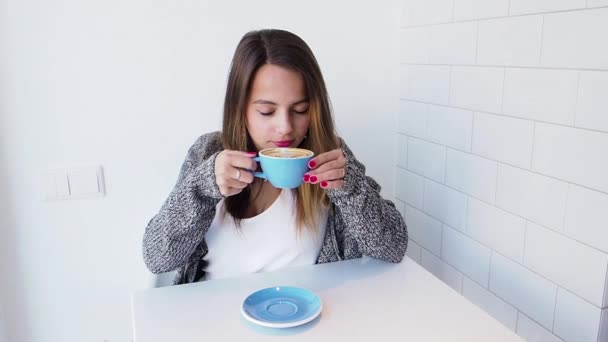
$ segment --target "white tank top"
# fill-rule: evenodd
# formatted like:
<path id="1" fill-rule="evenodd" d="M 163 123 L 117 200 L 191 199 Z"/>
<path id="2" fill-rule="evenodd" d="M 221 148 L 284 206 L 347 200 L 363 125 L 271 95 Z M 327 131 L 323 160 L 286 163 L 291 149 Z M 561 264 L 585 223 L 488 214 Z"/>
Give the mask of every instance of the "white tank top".
<path id="1" fill-rule="evenodd" d="M 206 268 L 205 280 L 232 277 L 259 272 L 271 271 L 293 266 L 316 264 L 325 234 L 328 212 L 327 208 L 323 209 L 318 222 L 319 227 L 312 233 L 307 227 L 298 234 L 296 230 L 296 210 L 294 193 L 290 190 L 283 190 L 272 205 L 260 214 L 254 217 L 241 220 L 241 228 L 237 231 L 233 218 L 229 214 L 223 215 L 224 199 L 216 205 L 216 215 L 205 238 L 208 246 L 208 253 L 205 259 L 210 263 Z"/>

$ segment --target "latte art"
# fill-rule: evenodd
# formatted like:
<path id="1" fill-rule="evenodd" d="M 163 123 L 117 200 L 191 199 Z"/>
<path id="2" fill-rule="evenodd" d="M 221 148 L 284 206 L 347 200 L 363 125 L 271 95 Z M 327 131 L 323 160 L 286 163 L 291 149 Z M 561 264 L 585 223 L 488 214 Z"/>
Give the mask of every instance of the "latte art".
<path id="1" fill-rule="evenodd" d="M 304 149 L 292 148 L 273 148 L 271 149 L 264 150 L 260 152 L 260 155 L 277 158 L 300 158 L 312 156 L 313 154 L 312 152 Z"/>

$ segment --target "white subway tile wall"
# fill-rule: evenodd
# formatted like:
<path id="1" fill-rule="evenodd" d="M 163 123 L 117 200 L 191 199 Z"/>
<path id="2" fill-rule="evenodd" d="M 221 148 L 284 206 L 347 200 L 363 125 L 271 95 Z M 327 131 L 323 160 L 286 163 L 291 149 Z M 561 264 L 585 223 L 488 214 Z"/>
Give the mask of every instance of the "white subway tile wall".
<path id="1" fill-rule="evenodd" d="M 534 222 L 541 224 L 557 231 L 563 231 L 563 223 L 565 215 L 565 210 L 567 198 L 567 184 L 558 180 L 525 170 L 505 165 L 499 165 L 498 171 L 497 192 L 496 205 L 500 208 L 528 219 Z"/>
<path id="2" fill-rule="evenodd" d="M 541 65 L 548 67 L 565 68 L 608 69 L 608 44 L 606 44 L 606 33 L 608 29 L 608 8 L 550 14 L 544 15 L 543 38 L 543 44 L 541 54 Z"/>
<path id="3" fill-rule="evenodd" d="M 518 309 L 538 322 L 546 328 L 551 329 L 553 325 L 554 310 L 557 287 L 555 284 L 518 263 L 512 261 L 502 256 L 498 253 L 492 252 L 491 271 L 489 290 Z"/>
<path id="4" fill-rule="evenodd" d="M 523 262 L 524 244 L 526 225 L 526 221 L 520 217 L 516 216 L 496 207 L 473 198 L 469 198 L 466 233 L 476 240 L 517 262 Z"/>
<path id="5" fill-rule="evenodd" d="M 608 6 L 608 0 L 587 0 L 587 7 L 590 8 L 595 7 L 599 7 Z"/>
<path id="6" fill-rule="evenodd" d="M 503 109 L 504 114 L 529 119 L 573 126 L 575 119 L 575 113 L 577 97 L 578 71 L 565 70 L 532 69 L 510 68 L 506 70 Z"/>
<path id="7" fill-rule="evenodd" d="M 445 174 L 446 147 L 441 145 L 414 138 L 409 138 L 407 144 L 408 148 L 407 157 L 407 161 L 408 165 L 412 165 L 408 169 L 416 173 L 439 182 L 443 182 Z"/>
<path id="8" fill-rule="evenodd" d="M 542 32 L 542 16 L 523 16 L 521 17 L 503 18 L 499 19 L 480 21 L 479 26 L 477 57 L 477 64 L 482 65 L 511 65 L 534 66 L 539 64 Z"/>
<path id="9" fill-rule="evenodd" d="M 449 107 L 430 105 L 428 109 L 427 124 L 427 133 L 428 139 L 434 142 L 448 146 L 458 150 L 467 151 L 471 151 L 471 145 L 473 118 L 473 112 Z"/>
<path id="10" fill-rule="evenodd" d="M 599 341 L 601 309 L 573 294 L 560 288 L 558 291 L 555 312 L 554 333 L 566 341 L 594 342 Z"/>
<path id="11" fill-rule="evenodd" d="M 467 196 L 462 193 L 445 186 L 434 181 L 426 180 L 424 188 L 424 211 L 433 217 L 444 222 L 461 231 L 464 231 L 466 220 L 466 216 Z"/>
<path id="12" fill-rule="evenodd" d="M 487 288 L 488 284 L 490 265 L 490 258 L 491 250 L 460 232 L 445 225 L 444 224 L 441 251 L 441 258 L 479 284 Z"/>
<path id="13" fill-rule="evenodd" d="M 400 101 L 400 113 L 398 117 L 398 132 L 406 134 L 410 136 L 425 138 L 427 135 L 427 118 L 429 109 L 429 105 L 423 103 L 408 101 Z"/>
<path id="14" fill-rule="evenodd" d="M 451 149 L 447 149 L 446 172 L 446 184 L 471 196 L 490 203 L 495 203 L 496 189 L 497 163 L 475 155 Z"/>
<path id="15" fill-rule="evenodd" d="M 548 330 L 540 325 L 539 324 L 520 312 L 518 312 L 517 324 L 517 328 L 516 333 L 520 336 L 524 338 L 528 342 L 563 342 L 563 340 L 558 337 L 554 335 Z"/>
<path id="16" fill-rule="evenodd" d="M 535 224 L 528 221 L 526 236 L 526 245 L 524 255 L 524 265 L 565 288 L 599 307 L 603 307 L 604 287 L 606 280 L 606 271 L 608 267 L 608 258 L 603 252 L 590 248 L 567 237 Z"/>
<path id="17" fill-rule="evenodd" d="M 537 123 L 535 134 L 533 166 L 534 170 L 560 179 L 608 193 L 608 134 L 601 132 L 590 131 L 569 127 Z"/>
<path id="18" fill-rule="evenodd" d="M 454 23 L 432 26 L 426 28 L 429 32 L 429 64 L 471 64 L 475 63 L 476 49 L 477 24 L 473 22 L 465 22 L 461 23 Z"/>
<path id="19" fill-rule="evenodd" d="M 608 72 L 588 71 L 583 71 L 580 74 L 576 115 L 576 127 L 586 128 L 608 132 L 608 95 Z"/>
<path id="20" fill-rule="evenodd" d="M 493 317 L 515 332 L 516 329 L 518 311 L 513 307 L 487 290 L 468 278 L 465 277 L 463 281 L 462 295 L 489 313 Z"/>
<path id="21" fill-rule="evenodd" d="M 405 215 L 408 219 L 407 223 L 408 229 L 408 234 L 411 239 L 417 242 L 420 246 L 425 248 L 432 253 L 438 256 L 440 256 L 442 231 L 442 223 L 439 221 L 432 218 L 421 211 L 410 206 L 406 206 Z"/>
<path id="22" fill-rule="evenodd" d="M 453 267 L 448 264 L 447 263 L 424 249 L 422 249 L 422 260 L 421 265 L 424 267 L 437 277 L 443 281 L 453 289 L 459 293 L 462 291 L 463 277 L 462 273 L 461 273 Z"/>
<path id="23" fill-rule="evenodd" d="M 509 0 L 454 0 L 454 18 L 456 21 L 480 19 L 485 18 L 502 17 L 508 15 Z"/>
<path id="24" fill-rule="evenodd" d="M 504 74 L 504 68 L 486 67 L 453 66 L 451 72 L 451 81 L 449 89 L 450 105 L 467 109 L 491 112 L 496 113 L 500 112 L 502 101 Z"/>
<path id="25" fill-rule="evenodd" d="M 534 13 L 574 9 L 581 9 L 586 7 L 586 0 L 510 0 L 509 14 L 514 15 Z"/>
<path id="26" fill-rule="evenodd" d="M 410 238 L 407 249 L 406 254 L 408 257 L 415 261 L 419 264 L 421 264 L 421 259 L 422 247 L 415 242 L 414 243 L 413 238 Z"/>
<path id="27" fill-rule="evenodd" d="M 608 220 L 608 194 L 591 190 L 571 184 L 568 190 L 568 199 L 565 224 L 565 234 L 579 241 L 583 242 L 608 253 Z"/>
<path id="28" fill-rule="evenodd" d="M 534 123 L 530 121 L 495 115 L 482 113 L 474 113 L 473 128 L 472 149 L 473 153 L 487 158 L 497 160 L 505 163 L 522 167 L 529 167 L 531 163 L 532 158 L 534 130 Z"/>
<path id="29" fill-rule="evenodd" d="M 449 101 L 450 77 L 450 66 L 420 65 L 407 65 L 402 67 L 401 82 L 401 95 L 403 99 L 428 102 L 428 103 L 443 104 L 447 105 Z"/>
<path id="30" fill-rule="evenodd" d="M 400 27 L 401 108 L 397 128 L 400 152 L 397 156 L 397 198 L 402 201 L 413 247 L 407 254 L 528 341 L 608 341 L 608 43 L 608 0 L 403 0 L 403 14 Z"/>

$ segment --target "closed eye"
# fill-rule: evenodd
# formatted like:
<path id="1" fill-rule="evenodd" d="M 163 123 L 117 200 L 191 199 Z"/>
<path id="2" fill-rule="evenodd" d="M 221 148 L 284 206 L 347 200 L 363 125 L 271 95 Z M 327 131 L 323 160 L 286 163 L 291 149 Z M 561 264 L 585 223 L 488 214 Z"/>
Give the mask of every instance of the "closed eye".
<path id="1" fill-rule="evenodd" d="M 273 111 L 267 112 L 263 112 L 258 110 L 258 113 L 262 114 L 260 115 L 268 116 L 273 114 L 275 112 Z"/>

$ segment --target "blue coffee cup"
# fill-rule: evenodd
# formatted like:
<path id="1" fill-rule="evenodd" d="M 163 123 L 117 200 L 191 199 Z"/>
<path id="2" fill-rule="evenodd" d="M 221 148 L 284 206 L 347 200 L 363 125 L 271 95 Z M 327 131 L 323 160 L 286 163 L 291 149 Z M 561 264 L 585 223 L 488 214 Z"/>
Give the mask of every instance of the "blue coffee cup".
<path id="1" fill-rule="evenodd" d="M 296 188 L 302 184 L 304 175 L 309 171 L 308 163 L 314 156 L 314 152 L 305 149 L 295 148 L 270 148 L 259 151 L 259 156 L 254 158 L 261 166 L 262 172 L 254 172 L 254 176 L 268 180 L 275 188 L 290 189 Z"/>

